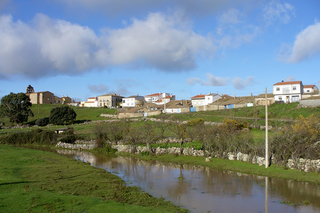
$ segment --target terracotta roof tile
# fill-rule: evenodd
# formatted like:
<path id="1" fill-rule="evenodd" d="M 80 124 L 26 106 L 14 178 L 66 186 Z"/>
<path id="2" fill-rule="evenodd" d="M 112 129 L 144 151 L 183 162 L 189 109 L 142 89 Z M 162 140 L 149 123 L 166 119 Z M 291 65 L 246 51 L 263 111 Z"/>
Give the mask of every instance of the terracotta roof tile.
<path id="1" fill-rule="evenodd" d="M 153 94 L 147 95 L 144 97 L 154 96 L 158 96 L 162 93 L 157 93 Z"/>
<path id="2" fill-rule="evenodd" d="M 193 99 L 204 99 L 205 97 L 205 95 L 197 95 L 193 97 L 190 98 Z"/>
<path id="3" fill-rule="evenodd" d="M 303 82 L 301 81 L 290 81 L 286 82 L 279 82 L 273 85 L 282 85 L 295 84 L 299 84 Z"/>
<path id="4" fill-rule="evenodd" d="M 312 88 L 316 85 L 304 85 L 304 88 Z"/>

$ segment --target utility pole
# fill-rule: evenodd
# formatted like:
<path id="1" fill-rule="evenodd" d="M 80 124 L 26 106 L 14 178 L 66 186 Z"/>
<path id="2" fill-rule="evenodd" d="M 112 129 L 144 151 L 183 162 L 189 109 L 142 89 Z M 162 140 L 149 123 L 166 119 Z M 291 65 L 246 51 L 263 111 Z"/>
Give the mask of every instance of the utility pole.
<path id="1" fill-rule="evenodd" d="M 267 92 L 267 88 L 265 88 L 265 105 L 266 103 L 265 108 L 265 132 L 266 136 L 265 141 L 265 168 L 268 168 L 269 162 L 269 152 L 268 154 L 269 149 L 268 144 L 268 103 Z"/>

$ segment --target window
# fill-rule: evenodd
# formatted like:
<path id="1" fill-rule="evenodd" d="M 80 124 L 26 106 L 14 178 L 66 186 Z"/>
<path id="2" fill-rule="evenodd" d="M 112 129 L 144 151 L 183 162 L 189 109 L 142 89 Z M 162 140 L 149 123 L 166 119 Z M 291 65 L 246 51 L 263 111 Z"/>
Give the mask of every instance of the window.
<path id="1" fill-rule="evenodd" d="M 125 100 L 121 101 L 124 103 L 125 103 Z"/>
<path id="2" fill-rule="evenodd" d="M 307 92 L 310 92 L 310 90 L 307 90 Z"/>
<path id="3" fill-rule="evenodd" d="M 293 90 L 296 90 L 296 86 L 293 86 Z"/>
<path id="4" fill-rule="evenodd" d="M 282 100 L 282 97 L 279 97 L 279 100 Z"/>
<path id="5" fill-rule="evenodd" d="M 276 91 L 280 91 L 280 88 L 278 87 L 276 87 Z"/>

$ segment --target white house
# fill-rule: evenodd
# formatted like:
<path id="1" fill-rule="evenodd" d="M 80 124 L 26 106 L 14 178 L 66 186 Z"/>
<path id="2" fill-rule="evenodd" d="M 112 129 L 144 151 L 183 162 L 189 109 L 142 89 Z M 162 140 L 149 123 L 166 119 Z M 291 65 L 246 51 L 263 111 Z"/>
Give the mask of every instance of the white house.
<path id="1" fill-rule="evenodd" d="M 145 101 L 148 103 L 154 103 L 158 101 L 163 99 L 164 98 L 168 96 L 170 96 L 170 94 L 168 93 L 154 93 L 156 94 L 152 94 L 144 96 Z"/>
<path id="2" fill-rule="evenodd" d="M 81 102 L 80 106 L 85 107 L 98 107 L 98 98 L 96 97 L 91 97 L 86 100 L 88 101 L 82 102 Z"/>
<path id="3" fill-rule="evenodd" d="M 310 93 L 319 92 L 319 90 L 316 85 L 304 85 L 303 88 L 303 93 Z"/>
<path id="4" fill-rule="evenodd" d="M 143 103 L 144 99 L 144 97 L 143 96 L 135 95 L 137 96 L 132 96 L 125 98 L 122 99 L 122 107 L 135 107 L 139 106 Z"/>
<path id="5" fill-rule="evenodd" d="M 286 103 L 298 102 L 302 97 L 303 91 L 303 86 L 302 81 L 292 81 L 288 82 L 279 82 L 273 85 L 273 93 L 275 101 L 282 101 Z"/>
<path id="6" fill-rule="evenodd" d="M 193 107 L 202 106 L 208 105 L 221 98 L 221 96 L 219 94 L 215 93 L 210 93 L 206 95 L 199 94 L 201 95 L 198 95 L 191 98 L 192 104 Z"/>
<path id="7" fill-rule="evenodd" d="M 167 96 L 155 102 L 155 104 L 159 105 L 163 105 L 169 103 L 170 101 L 174 101 L 175 99 L 175 95 L 170 95 L 168 96 Z"/>

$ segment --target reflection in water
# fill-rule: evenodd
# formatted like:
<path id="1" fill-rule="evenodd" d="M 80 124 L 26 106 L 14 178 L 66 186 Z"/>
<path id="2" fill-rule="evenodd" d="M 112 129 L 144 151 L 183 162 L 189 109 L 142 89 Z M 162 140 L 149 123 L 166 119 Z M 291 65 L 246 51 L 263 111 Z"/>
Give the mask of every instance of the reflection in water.
<path id="1" fill-rule="evenodd" d="M 303 213 L 320 212 L 320 186 L 308 183 L 291 181 L 273 178 L 267 178 L 259 176 L 227 171 L 219 171 L 200 166 L 184 165 L 152 161 L 144 161 L 134 158 L 118 156 L 96 156 L 90 153 L 83 152 L 72 150 L 57 150 L 58 153 L 70 156 L 78 160 L 89 162 L 94 166 L 104 169 L 119 176 L 123 179 L 130 185 L 136 185 L 153 196 L 162 197 L 188 209 L 192 212 L 252 212 L 299 212 Z M 300 204 L 298 205 L 290 205 L 282 204 L 281 201 L 288 201 L 292 204 Z M 311 205 L 304 205 L 302 201 L 308 201 Z"/>

